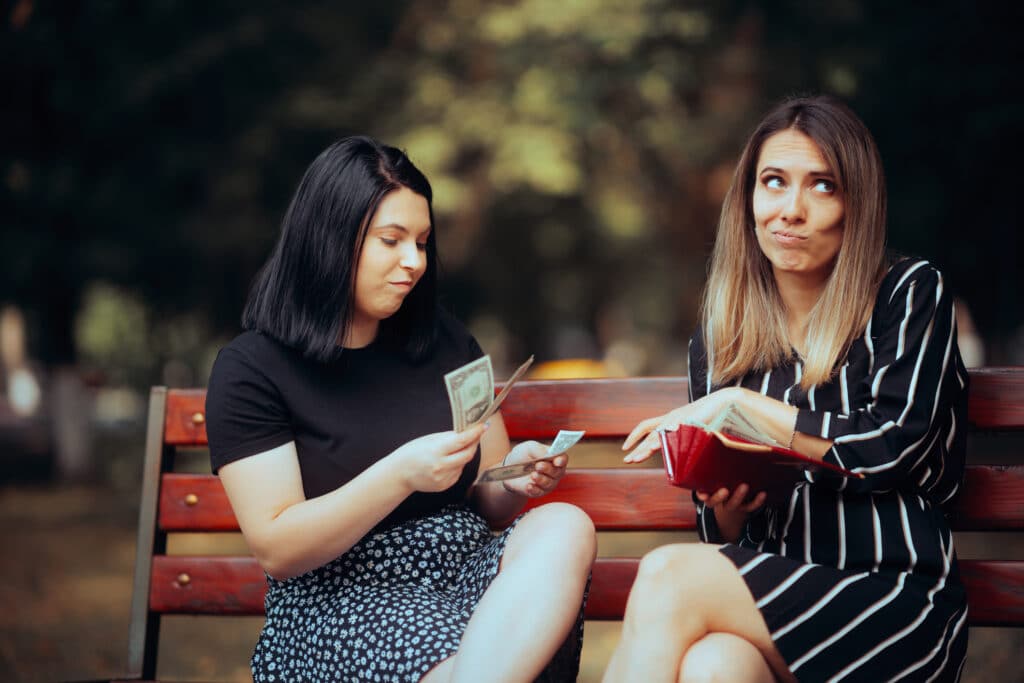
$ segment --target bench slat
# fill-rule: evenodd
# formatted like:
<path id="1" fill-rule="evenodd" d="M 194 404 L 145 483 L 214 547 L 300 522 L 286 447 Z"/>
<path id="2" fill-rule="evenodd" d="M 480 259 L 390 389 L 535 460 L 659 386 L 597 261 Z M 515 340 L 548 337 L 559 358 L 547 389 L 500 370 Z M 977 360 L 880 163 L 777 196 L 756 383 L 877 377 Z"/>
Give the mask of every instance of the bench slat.
<path id="1" fill-rule="evenodd" d="M 615 469 L 582 469 L 570 471 L 553 494 L 530 501 L 529 507 L 556 501 L 572 502 L 587 510 L 599 530 L 691 530 L 695 528 L 695 510 L 688 491 L 668 486 L 660 469 L 637 469 L 632 471 Z M 238 525 L 219 479 L 211 475 L 181 474 L 164 474 L 160 500 L 159 524 L 162 530 L 168 532 L 226 532 L 238 530 Z M 189 496 L 195 496 L 193 505 L 188 503 Z"/>
<path id="2" fill-rule="evenodd" d="M 150 609 L 163 614 L 262 615 L 266 583 L 263 572 L 252 557 L 199 556 L 165 556 L 154 556 L 150 594 Z M 1024 561 L 962 560 L 959 565 L 969 595 L 969 624 L 977 626 L 1021 625 L 1024 621 Z M 586 618 L 594 620 L 617 620 L 622 618 L 629 590 L 635 577 L 639 561 L 635 558 L 599 558 L 594 566 L 590 597 L 586 610 Z M 181 582 L 182 575 L 188 575 L 187 582 Z"/>
<path id="3" fill-rule="evenodd" d="M 545 439 L 553 437 L 560 428 L 585 429 L 590 437 L 623 437 L 641 420 L 661 413 L 686 402 L 688 385 L 685 378 L 645 378 L 525 381 L 516 385 L 501 411 L 513 439 Z M 994 368 L 970 369 L 971 383 L 968 421 L 977 429 L 1024 429 L 1024 375 L 1019 368 Z M 164 439 L 168 445 L 187 446 L 206 444 L 205 421 L 193 419 L 197 415 L 205 416 L 205 391 L 200 389 L 175 389 L 168 392 Z"/>
<path id="4" fill-rule="evenodd" d="M 586 510 L 600 530 L 694 530 L 695 512 L 688 491 L 667 486 L 661 469 L 574 469 L 569 471 L 557 489 L 546 497 L 530 501 L 529 506 L 558 501 L 574 503 Z M 957 501 L 951 513 L 951 526 L 957 531 L 1024 530 L 1024 466 L 970 465 L 966 469 L 964 493 Z M 159 526 L 165 532 L 199 531 L 204 532 L 237 532 L 238 526 L 219 479 L 211 475 L 181 474 L 164 474 L 160 497 Z M 195 496 L 195 504 L 189 504 L 190 496 Z"/>

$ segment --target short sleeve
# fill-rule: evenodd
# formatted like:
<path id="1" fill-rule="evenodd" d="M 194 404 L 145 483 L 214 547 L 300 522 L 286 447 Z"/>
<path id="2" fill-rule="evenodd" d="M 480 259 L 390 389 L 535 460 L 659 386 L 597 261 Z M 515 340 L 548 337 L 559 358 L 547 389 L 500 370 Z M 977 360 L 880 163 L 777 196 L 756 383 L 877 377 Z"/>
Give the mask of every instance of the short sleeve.
<path id="1" fill-rule="evenodd" d="M 958 398 L 966 389 L 966 375 L 961 375 L 956 344 L 953 302 L 940 273 L 926 262 L 917 261 L 894 273 L 895 282 L 882 288 L 864 337 L 871 359 L 871 368 L 853 395 L 865 397 L 864 405 L 851 405 L 849 413 L 803 409 L 799 412 L 796 427 L 798 431 L 832 440 L 834 445 L 825 456 L 826 461 L 863 474 L 862 480 L 847 480 L 848 488 L 860 491 L 893 489 L 927 456 L 937 454 L 944 461 L 952 439 L 942 431 L 948 428 Z"/>
<path id="2" fill-rule="evenodd" d="M 247 355 L 231 347 L 227 347 L 219 353 L 214 365 L 208 386 L 206 400 L 207 431 L 212 470 L 215 474 L 220 467 L 233 461 L 269 450 L 294 440 L 289 413 L 277 387 L 261 372 Z"/>

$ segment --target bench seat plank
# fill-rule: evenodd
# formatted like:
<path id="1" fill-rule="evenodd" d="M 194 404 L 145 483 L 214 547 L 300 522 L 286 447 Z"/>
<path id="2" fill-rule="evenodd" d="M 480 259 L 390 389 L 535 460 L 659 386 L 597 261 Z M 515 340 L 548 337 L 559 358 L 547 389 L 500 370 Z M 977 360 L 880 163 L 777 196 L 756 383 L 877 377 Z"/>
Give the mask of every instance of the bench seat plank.
<path id="1" fill-rule="evenodd" d="M 264 614 L 263 601 L 266 588 L 265 576 L 254 558 L 237 556 L 161 556 L 154 557 L 150 590 L 150 610 L 166 614 L 199 614 L 239 616 Z M 1024 561 L 961 560 L 960 567 L 969 597 L 969 624 L 977 626 L 1022 625 L 1024 619 Z M 594 566 L 590 598 L 586 610 L 586 618 L 596 620 L 620 620 L 622 616 L 629 590 L 634 580 L 639 562 L 638 558 L 599 558 Z"/>
<path id="2" fill-rule="evenodd" d="M 695 511 L 688 491 L 668 486 L 660 469 L 581 469 L 571 469 L 553 493 L 541 499 L 530 500 L 530 506 L 556 501 L 575 503 L 588 512 L 599 530 L 693 530 L 695 526 Z M 964 490 L 951 511 L 951 526 L 960 531 L 1024 530 L 1024 466 L 969 465 L 966 471 Z M 195 531 L 222 532 L 238 531 L 237 523 L 219 480 L 211 475 L 181 474 L 164 474 L 160 495 L 159 526 L 165 532 Z"/>
<path id="3" fill-rule="evenodd" d="M 644 377 L 636 378 L 530 381 L 521 382 L 514 387 L 501 411 L 510 434 L 515 439 L 550 439 L 563 428 L 587 430 L 589 437 L 622 438 L 641 420 L 661 413 L 685 403 L 688 395 L 687 379 L 679 377 Z M 971 380 L 968 418 L 972 426 L 978 429 L 1024 429 L 1024 374 L 1017 367 L 969 369 Z M 205 389 L 176 389 L 168 391 L 164 439 L 169 446 L 206 445 L 205 419 Z"/>

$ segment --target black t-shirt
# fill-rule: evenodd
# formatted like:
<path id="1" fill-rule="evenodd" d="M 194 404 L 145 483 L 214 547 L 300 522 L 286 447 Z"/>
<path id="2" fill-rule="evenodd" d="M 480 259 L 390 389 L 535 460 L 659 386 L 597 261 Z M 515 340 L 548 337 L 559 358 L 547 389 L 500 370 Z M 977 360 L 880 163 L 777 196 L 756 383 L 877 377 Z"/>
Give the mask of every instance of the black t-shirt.
<path id="1" fill-rule="evenodd" d="M 434 351 L 425 360 L 414 363 L 383 343 L 375 342 L 364 348 L 345 350 L 340 361 L 326 364 L 306 359 L 301 353 L 259 332 L 246 331 L 221 350 L 211 373 L 206 400 L 207 430 L 212 468 L 215 473 L 221 465 L 295 441 L 306 498 L 313 498 L 337 489 L 403 444 L 425 434 L 453 429 L 451 411 L 443 378 L 444 374 L 484 354 L 475 340 L 453 317 L 443 314 L 439 317 L 437 342 Z M 383 527 L 435 511 L 450 503 L 464 500 L 479 468 L 479 451 L 453 487 L 438 493 L 413 493 L 379 524 Z"/>

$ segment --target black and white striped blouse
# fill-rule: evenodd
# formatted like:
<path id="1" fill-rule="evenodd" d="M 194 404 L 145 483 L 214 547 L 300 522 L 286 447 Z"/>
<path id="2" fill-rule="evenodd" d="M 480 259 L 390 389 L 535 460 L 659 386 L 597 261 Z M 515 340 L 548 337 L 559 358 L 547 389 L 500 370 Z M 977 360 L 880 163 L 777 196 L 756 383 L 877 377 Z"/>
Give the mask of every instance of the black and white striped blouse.
<path id="1" fill-rule="evenodd" d="M 865 475 L 863 479 L 814 478 L 810 475 L 793 489 L 787 504 L 765 509 L 750 517 L 739 546 L 840 569 L 936 577 L 943 584 L 951 573 L 957 582 L 952 537 L 942 509 L 957 494 L 963 477 L 966 433 L 967 375 L 957 350 L 953 300 L 938 270 L 925 261 L 907 259 L 893 265 L 882 282 L 870 320 L 862 336 L 852 346 L 834 378 L 805 392 L 799 387 L 802 365 L 797 355 L 788 365 L 746 375 L 738 384 L 798 407 L 797 431 L 834 441 L 824 460 Z M 718 387 L 711 386 L 702 335 L 699 330 L 690 342 L 690 398 L 695 401 Z M 712 511 L 696 500 L 701 540 L 721 542 Z"/>

